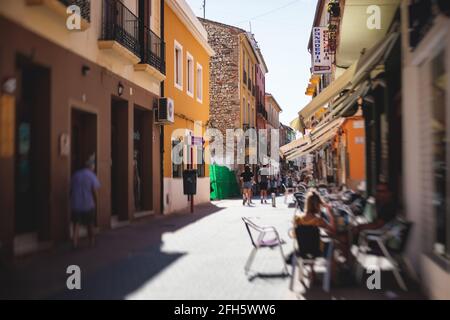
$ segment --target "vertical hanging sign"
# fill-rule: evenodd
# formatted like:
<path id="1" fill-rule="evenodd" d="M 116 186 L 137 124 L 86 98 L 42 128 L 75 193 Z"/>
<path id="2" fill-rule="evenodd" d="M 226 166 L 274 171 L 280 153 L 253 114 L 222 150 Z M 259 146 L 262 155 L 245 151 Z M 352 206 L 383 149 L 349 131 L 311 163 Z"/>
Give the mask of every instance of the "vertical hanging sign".
<path id="1" fill-rule="evenodd" d="M 312 74 L 324 74 L 331 73 L 331 58 L 329 50 L 328 40 L 328 29 L 325 27 L 314 27 L 313 30 L 312 40 L 313 42 L 313 59 Z"/>

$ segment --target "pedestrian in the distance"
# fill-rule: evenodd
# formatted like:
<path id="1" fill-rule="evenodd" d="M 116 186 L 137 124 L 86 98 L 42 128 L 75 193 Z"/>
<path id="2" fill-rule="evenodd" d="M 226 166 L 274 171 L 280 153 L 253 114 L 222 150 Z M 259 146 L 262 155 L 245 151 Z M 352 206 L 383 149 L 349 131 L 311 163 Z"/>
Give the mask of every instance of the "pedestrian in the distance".
<path id="1" fill-rule="evenodd" d="M 250 207 L 251 201 L 251 191 L 253 183 L 252 184 L 254 174 L 253 173 L 250 168 L 249 165 L 245 165 L 245 168 L 243 174 L 242 172 L 240 178 L 243 184 L 243 205 L 247 204 L 246 203 L 246 201 Z"/>
<path id="2" fill-rule="evenodd" d="M 262 168 L 259 171 L 259 186 L 260 190 L 261 204 L 266 203 L 267 203 L 267 199 L 268 179 L 269 179 L 268 174 L 268 170 L 267 165 L 264 164 Z"/>
<path id="3" fill-rule="evenodd" d="M 71 181 L 71 188 L 70 193 L 72 217 L 71 218 L 73 225 L 73 247 L 78 248 L 79 232 L 79 228 L 80 224 L 85 225 L 88 230 L 89 243 L 92 247 L 94 244 L 94 229 L 97 194 L 100 184 L 95 173 L 95 158 L 91 157 L 85 164 L 85 167 L 78 170 L 73 174 Z"/>

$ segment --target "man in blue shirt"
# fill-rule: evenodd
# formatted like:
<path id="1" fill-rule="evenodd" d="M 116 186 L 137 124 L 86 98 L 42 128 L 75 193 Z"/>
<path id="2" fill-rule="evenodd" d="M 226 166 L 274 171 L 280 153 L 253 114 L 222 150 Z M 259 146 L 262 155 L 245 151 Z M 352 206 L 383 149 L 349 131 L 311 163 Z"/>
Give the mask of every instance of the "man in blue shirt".
<path id="1" fill-rule="evenodd" d="M 79 225 L 82 224 L 88 228 L 88 234 L 90 245 L 94 246 L 94 229 L 96 202 L 96 193 L 100 186 L 100 184 L 94 172 L 95 168 L 95 160 L 92 156 L 85 164 L 85 168 L 78 170 L 73 174 L 71 182 L 71 192 L 70 197 L 72 214 L 71 218 L 73 225 L 73 244 L 74 248 L 78 248 L 79 229 Z"/>

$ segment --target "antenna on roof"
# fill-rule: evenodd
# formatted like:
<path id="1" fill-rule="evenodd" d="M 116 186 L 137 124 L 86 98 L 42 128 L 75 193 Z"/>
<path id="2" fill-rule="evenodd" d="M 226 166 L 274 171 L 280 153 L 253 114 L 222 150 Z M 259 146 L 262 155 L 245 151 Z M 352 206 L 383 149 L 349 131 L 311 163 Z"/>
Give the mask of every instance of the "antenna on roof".
<path id="1" fill-rule="evenodd" d="M 249 21 L 250 33 L 252 33 L 252 30 L 251 21 Z"/>
<path id="2" fill-rule="evenodd" d="M 203 17 L 205 20 L 206 14 L 206 0 L 203 0 Z"/>

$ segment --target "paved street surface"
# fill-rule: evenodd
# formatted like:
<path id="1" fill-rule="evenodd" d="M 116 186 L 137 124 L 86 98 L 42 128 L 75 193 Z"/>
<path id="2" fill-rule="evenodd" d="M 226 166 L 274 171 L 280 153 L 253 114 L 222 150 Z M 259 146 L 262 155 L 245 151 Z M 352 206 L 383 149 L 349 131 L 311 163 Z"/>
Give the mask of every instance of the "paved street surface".
<path id="1" fill-rule="evenodd" d="M 392 280 L 390 275 L 383 276 L 383 290 L 370 291 L 354 284 L 345 286 L 333 287 L 330 294 L 322 293 L 320 279 L 305 293 L 301 294 L 301 286 L 297 285 L 296 292 L 289 291 L 289 277 L 282 275 L 283 263 L 279 250 L 262 250 L 258 252 L 249 277 L 244 274 L 244 265 L 252 247 L 241 217 L 250 217 L 258 224 L 276 226 L 286 243 L 283 247 L 286 255 L 292 248 L 292 242 L 286 234 L 291 225 L 293 209 L 283 204 L 283 198 L 277 198 L 277 208 L 272 208 L 270 204 L 261 204 L 256 199 L 253 207 L 242 207 L 242 200 L 224 200 L 203 206 L 194 214 L 185 213 L 166 217 L 156 217 L 138 222 L 120 229 L 103 232 L 98 236 L 96 245 L 93 249 L 83 245 L 81 249 L 73 251 L 67 246 L 18 261 L 13 268 L 0 269 L 0 298 L 107 299 L 270 299 L 362 299 L 423 298 L 414 288 L 408 293 L 402 293 Z M 66 289 L 66 268 L 70 265 L 79 265 L 82 272 L 82 290 L 70 291 Z"/>

